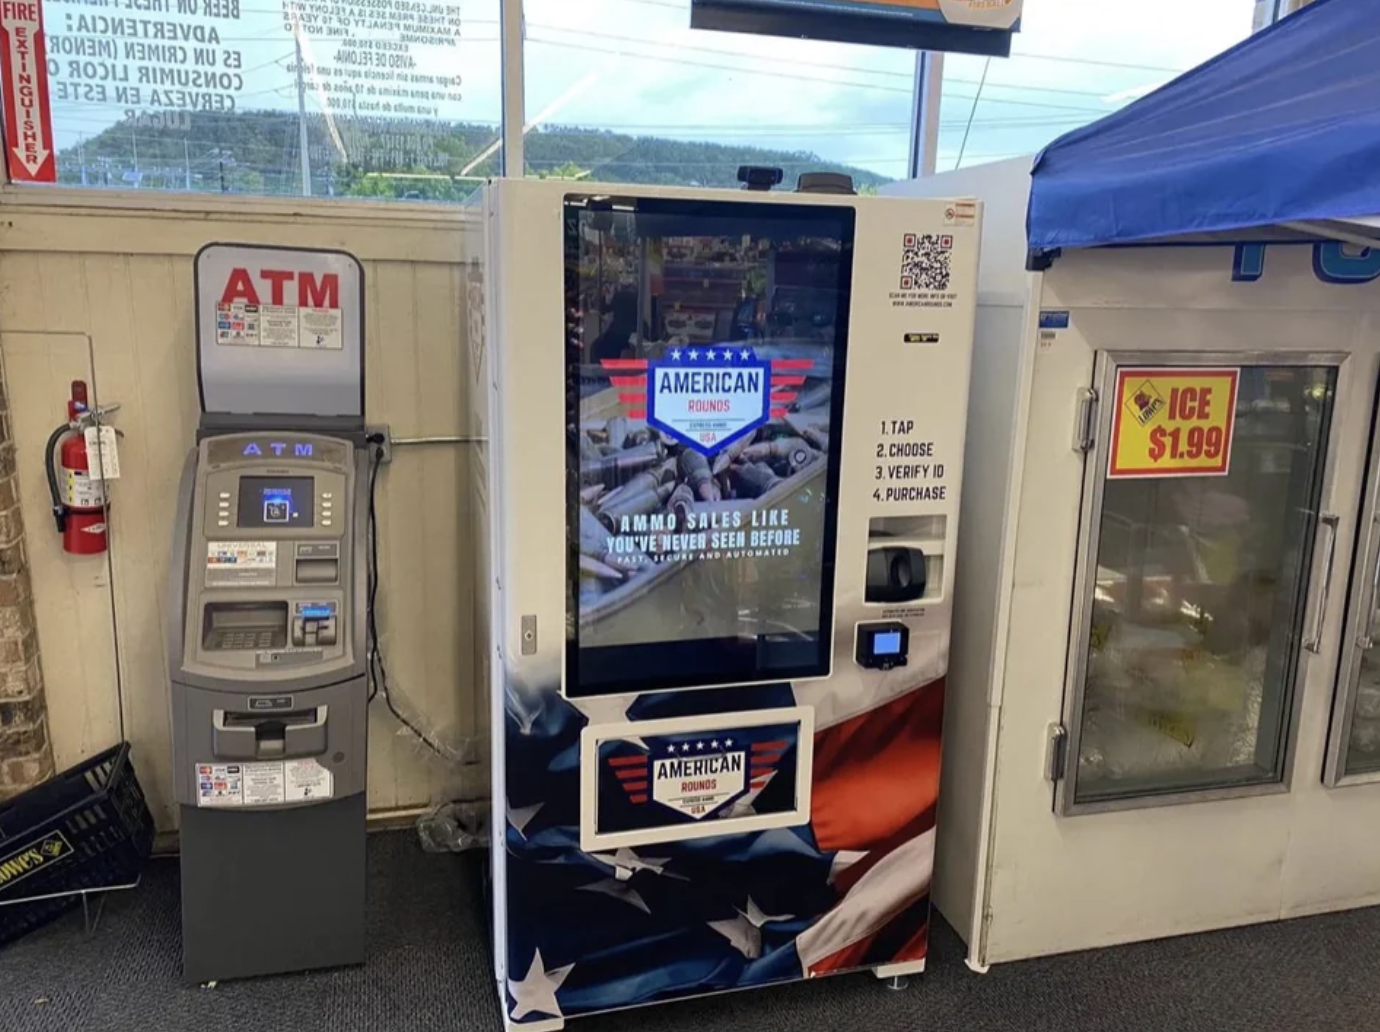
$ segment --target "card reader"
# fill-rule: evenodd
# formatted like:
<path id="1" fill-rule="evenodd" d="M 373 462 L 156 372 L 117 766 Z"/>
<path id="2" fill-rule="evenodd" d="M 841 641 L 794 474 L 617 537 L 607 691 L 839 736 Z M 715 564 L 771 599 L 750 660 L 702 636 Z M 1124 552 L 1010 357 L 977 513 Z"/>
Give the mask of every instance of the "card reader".
<path id="1" fill-rule="evenodd" d="M 888 670 L 908 664 L 909 630 L 906 625 L 894 622 L 858 624 L 856 640 L 856 661 L 862 668 Z"/>

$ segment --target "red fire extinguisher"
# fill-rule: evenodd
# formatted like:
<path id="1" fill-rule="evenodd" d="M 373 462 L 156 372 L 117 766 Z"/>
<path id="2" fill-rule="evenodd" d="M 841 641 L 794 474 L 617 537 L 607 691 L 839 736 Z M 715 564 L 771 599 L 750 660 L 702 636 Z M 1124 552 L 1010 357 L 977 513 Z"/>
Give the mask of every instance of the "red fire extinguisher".
<path id="1" fill-rule="evenodd" d="M 94 413 L 89 409 L 86 383 L 78 380 L 72 382 L 67 422 L 57 427 L 50 436 L 45 453 L 45 465 L 52 503 L 52 510 L 58 532 L 62 534 L 64 551 L 77 556 L 103 553 L 108 547 L 108 524 L 109 503 L 106 479 L 92 477 L 85 432 L 88 427 L 99 425 L 103 416 L 117 409 L 118 405 L 104 407 Z M 60 443 L 60 467 L 54 467 L 54 449 Z"/>

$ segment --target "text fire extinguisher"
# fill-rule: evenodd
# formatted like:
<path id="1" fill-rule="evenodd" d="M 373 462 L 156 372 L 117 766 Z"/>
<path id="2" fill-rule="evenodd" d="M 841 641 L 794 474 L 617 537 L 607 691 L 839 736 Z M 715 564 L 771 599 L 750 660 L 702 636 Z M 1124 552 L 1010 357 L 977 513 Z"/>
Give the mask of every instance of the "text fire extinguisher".
<path id="1" fill-rule="evenodd" d="M 89 555 L 103 553 L 108 547 L 108 525 L 109 502 L 106 478 L 93 476 L 86 438 L 86 429 L 100 426 L 104 417 L 117 409 L 119 405 L 110 405 L 92 412 L 88 405 L 87 387 L 84 381 L 72 381 L 67 422 L 57 427 L 50 436 L 45 452 L 45 464 L 56 528 L 63 537 L 63 550 L 72 555 Z M 60 444 L 59 466 L 54 466 L 54 452 Z"/>

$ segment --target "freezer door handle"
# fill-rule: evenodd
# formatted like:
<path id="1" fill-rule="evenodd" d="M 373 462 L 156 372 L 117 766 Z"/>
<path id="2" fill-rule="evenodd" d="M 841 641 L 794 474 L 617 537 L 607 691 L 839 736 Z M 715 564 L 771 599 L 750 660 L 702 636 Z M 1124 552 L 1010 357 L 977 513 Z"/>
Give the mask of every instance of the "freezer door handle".
<path id="1" fill-rule="evenodd" d="M 1319 516 L 1319 524 L 1328 531 L 1328 542 L 1325 556 L 1322 581 L 1311 634 L 1304 640 L 1304 648 L 1315 654 L 1321 654 L 1322 638 L 1335 562 L 1335 553 L 1339 516 L 1324 513 Z"/>
<path id="2" fill-rule="evenodd" d="M 1085 454 L 1092 450 L 1096 442 L 1095 422 L 1098 397 L 1096 390 L 1089 388 L 1081 388 L 1076 397 L 1076 410 L 1073 435 L 1073 449 L 1076 453 Z"/>
<path id="3" fill-rule="evenodd" d="M 1380 548 L 1376 547 L 1375 540 L 1377 529 L 1380 529 L 1380 511 L 1372 517 L 1371 539 L 1367 546 L 1373 554 L 1372 561 L 1373 565 L 1370 581 L 1369 609 L 1364 632 L 1357 642 L 1358 647 L 1364 650 L 1372 649 L 1377 631 L 1377 604 L 1380 600 Z"/>

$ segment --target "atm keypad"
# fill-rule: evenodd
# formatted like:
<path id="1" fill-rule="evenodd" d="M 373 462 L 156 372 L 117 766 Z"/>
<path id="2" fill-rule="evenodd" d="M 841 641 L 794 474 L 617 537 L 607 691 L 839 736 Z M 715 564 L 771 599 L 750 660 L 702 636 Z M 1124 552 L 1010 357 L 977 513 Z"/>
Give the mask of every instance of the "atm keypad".
<path id="1" fill-rule="evenodd" d="M 272 629 L 260 630 L 222 630 L 214 633 L 209 644 L 210 649 L 216 651 L 265 649 L 274 647 L 276 635 Z"/>

